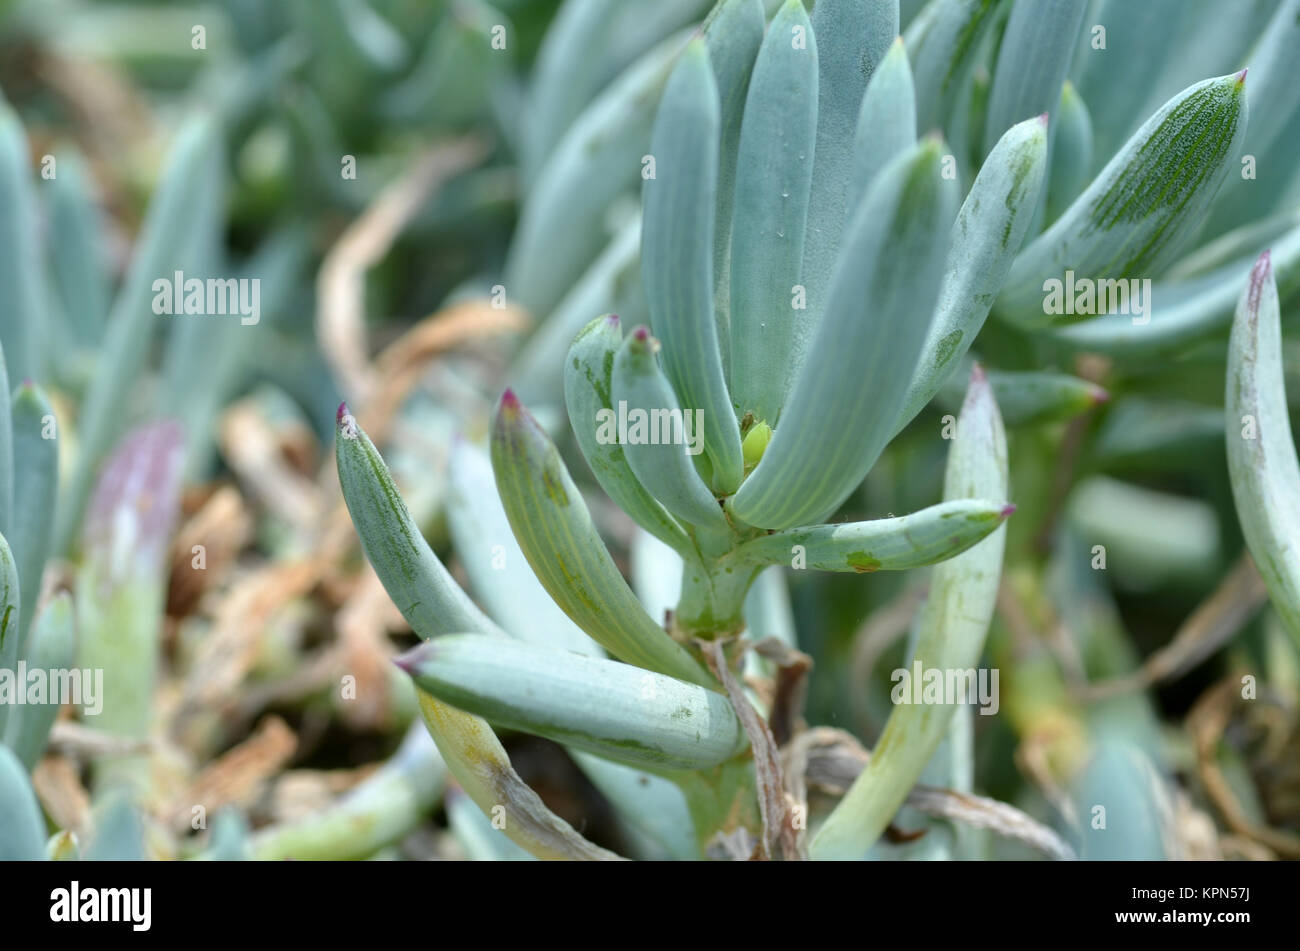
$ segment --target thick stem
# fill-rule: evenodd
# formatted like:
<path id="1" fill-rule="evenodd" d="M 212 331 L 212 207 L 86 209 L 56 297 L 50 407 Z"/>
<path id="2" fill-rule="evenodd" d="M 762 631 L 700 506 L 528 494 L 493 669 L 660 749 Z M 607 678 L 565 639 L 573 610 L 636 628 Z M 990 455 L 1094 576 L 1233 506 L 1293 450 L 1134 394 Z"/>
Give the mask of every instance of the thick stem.
<path id="1" fill-rule="evenodd" d="M 762 823 L 758 808 L 752 758 L 748 753 L 708 770 L 664 773 L 681 787 L 687 803 L 701 855 L 707 854 L 708 847 L 719 834 L 727 834 L 741 827 L 752 833 L 756 842 L 761 834 Z"/>
<path id="2" fill-rule="evenodd" d="M 691 644 L 695 638 L 708 640 L 738 634 L 745 626 L 742 603 L 760 568 L 734 564 L 733 560 L 725 558 L 743 538 L 734 533 L 714 534 L 697 530 L 695 537 L 697 556 L 685 558 L 681 595 L 674 616 L 672 635 L 682 643 Z"/>

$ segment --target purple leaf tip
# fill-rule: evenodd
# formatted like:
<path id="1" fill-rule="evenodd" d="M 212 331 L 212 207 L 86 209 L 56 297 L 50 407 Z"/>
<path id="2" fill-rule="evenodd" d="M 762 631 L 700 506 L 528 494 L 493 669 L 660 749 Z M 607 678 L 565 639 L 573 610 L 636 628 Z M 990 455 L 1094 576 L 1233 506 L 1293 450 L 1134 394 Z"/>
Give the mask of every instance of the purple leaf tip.
<path id="1" fill-rule="evenodd" d="M 421 665 L 422 661 L 433 656 L 435 649 L 432 641 L 426 640 L 394 658 L 392 663 L 408 674 L 414 676 Z"/>
<path id="2" fill-rule="evenodd" d="M 1249 280 L 1248 308 L 1253 312 L 1258 310 L 1260 297 L 1266 283 L 1271 277 L 1272 272 L 1271 265 L 1271 249 L 1265 249 L 1256 261 L 1252 269 Z"/>

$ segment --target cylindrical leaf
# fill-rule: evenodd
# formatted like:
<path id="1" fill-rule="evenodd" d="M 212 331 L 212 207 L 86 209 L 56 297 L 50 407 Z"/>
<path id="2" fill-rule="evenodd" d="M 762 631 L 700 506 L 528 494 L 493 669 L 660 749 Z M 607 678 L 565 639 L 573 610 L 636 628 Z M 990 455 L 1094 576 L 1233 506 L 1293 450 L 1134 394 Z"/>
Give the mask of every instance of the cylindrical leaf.
<path id="1" fill-rule="evenodd" d="M 40 375 L 44 358 L 38 332 L 46 326 L 41 240 L 27 138 L 15 110 L 0 96 L 0 209 L 4 210 L 0 217 L 0 341 L 12 376 L 19 380 Z"/>
<path id="2" fill-rule="evenodd" d="M 914 84 L 903 40 L 899 36 L 867 84 L 857 120 L 852 183 L 848 207 L 854 208 L 873 180 L 892 160 L 912 146 L 916 140 L 916 108 Z"/>
<path id="3" fill-rule="evenodd" d="M 619 441 L 629 466 L 645 489 L 679 519 L 688 524 L 725 532 L 730 528 L 717 501 L 698 475 L 689 457 L 702 451 L 702 411 L 683 410 L 656 360 L 658 343 L 643 326 L 635 329 L 615 355 L 610 399 L 616 409 L 603 418 L 600 428 L 602 442 Z"/>
<path id="4" fill-rule="evenodd" d="M 1185 90 L 1156 111 L 1061 217 L 1017 257 L 995 306 L 1001 318 L 1029 328 L 1076 320 L 1075 308 L 1053 300 L 1051 284 L 1055 282 L 1057 296 L 1085 279 L 1106 289 L 1120 280 L 1154 278 L 1196 231 L 1239 152 L 1246 125 L 1245 72 L 1203 81 Z M 1108 307 L 1099 301 L 1091 310 L 1103 314 Z M 1125 293 L 1122 306 L 1130 306 Z"/>
<path id="5" fill-rule="evenodd" d="M 654 332 L 663 344 L 663 366 L 682 407 L 703 411 L 705 424 L 704 448 L 713 472 L 712 489 L 722 495 L 736 490 L 743 475 L 741 441 L 723 373 L 713 307 L 714 284 L 713 264 L 720 125 L 719 93 L 704 40 L 698 37 L 684 50 L 666 86 L 655 121 L 650 153 L 655 163 L 654 176 L 645 179 L 642 246 L 642 272 Z"/>
<path id="6" fill-rule="evenodd" d="M 796 309 L 796 300 L 806 307 L 806 294 L 798 294 L 817 125 L 818 73 L 817 46 L 801 0 L 787 0 L 773 21 L 754 66 L 740 136 L 731 231 L 730 280 L 731 393 L 737 419 L 751 413 L 755 420 L 776 424 L 793 373 L 792 348 L 798 322 L 806 319 L 806 310 Z"/>
<path id="7" fill-rule="evenodd" d="M 817 133 L 813 155 L 814 169 L 809 198 L 801 283 L 807 288 L 807 309 L 798 325 L 793 357 L 796 374 L 807 358 L 807 353 L 823 315 L 845 231 L 857 207 L 848 203 L 853 190 L 854 135 L 864 92 L 872 75 L 899 33 L 898 5 L 896 0 L 820 0 L 813 8 L 812 27 L 817 40 L 818 58 Z"/>
<path id="8" fill-rule="evenodd" d="M 1058 109 L 1054 113 L 1056 128 L 1048 187 L 1046 218 L 1048 224 L 1055 221 L 1082 191 L 1088 180 L 1092 164 L 1093 144 L 1091 119 L 1086 104 L 1068 80 L 1063 86 Z"/>
<path id="9" fill-rule="evenodd" d="M 14 558 L 7 540 L 0 533 L 0 678 L 8 674 L 13 690 L 25 689 L 25 684 L 17 684 L 16 679 L 19 656 L 18 620 L 21 613 L 21 601 L 19 579 Z M 4 738 L 4 732 L 13 704 L 7 700 L 0 703 L 0 738 Z"/>
<path id="10" fill-rule="evenodd" d="M 418 635 L 425 638 L 452 631 L 502 634 L 499 628 L 476 606 L 454 580 L 430 548 L 410 514 L 380 454 L 343 403 L 337 413 L 336 461 L 343 495 L 367 556 L 392 600 Z"/>
<path id="11" fill-rule="evenodd" d="M 1017 123 L 1056 108 L 1088 4 L 1087 0 L 1040 0 L 1035 3 L 1014 3 L 1002 36 L 990 93 L 984 138 L 984 151 L 990 151 L 1008 128 Z"/>
<path id="12" fill-rule="evenodd" d="M 61 592 L 47 603 L 33 627 L 25 656 L 28 671 L 39 670 L 48 672 L 51 684 L 58 671 L 65 670 L 74 662 L 75 640 L 72 600 L 66 592 Z M 44 752 L 51 727 L 60 710 L 59 698 L 51 695 L 42 703 L 26 703 L 12 709 L 3 739 L 28 769 L 33 769 Z M 26 684 L 18 684 L 19 689 L 25 689 Z"/>
<path id="13" fill-rule="evenodd" d="M 730 704 L 721 693 L 609 660 L 586 658 L 567 652 L 515 642 L 497 642 L 475 635 L 450 635 L 422 644 L 398 660 L 422 689 L 460 709 L 472 712 L 498 725 L 535 734 L 627 764 L 654 769 L 702 769 L 719 764 L 744 749 L 746 740 Z"/>
<path id="14" fill-rule="evenodd" d="M 905 427 L 951 377 L 979 333 L 1028 230 L 1041 192 L 1047 157 L 1046 116 L 1039 116 L 1011 127 L 987 157 L 957 215 L 936 312 L 895 428 Z"/>
<path id="15" fill-rule="evenodd" d="M 1276 612 L 1293 637 L 1300 637 L 1300 469 L 1289 423 L 1283 373 L 1278 295 L 1267 251 L 1255 265 L 1235 316 L 1230 343 L 1225 405 L 1229 472 L 1235 503 L 1249 550 L 1266 584 Z"/>
<path id="16" fill-rule="evenodd" d="M 662 541 L 679 551 L 686 551 L 691 544 L 683 528 L 642 485 L 631 469 L 623 446 L 615 442 L 597 439 L 601 418 L 617 412 L 611 396 L 613 364 L 622 342 L 618 316 L 606 315 L 589 323 L 575 339 L 565 362 L 565 401 L 572 430 L 582 452 L 602 488 L 633 520 Z"/>
<path id="17" fill-rule="evenodd" d="M 9 530 L 23 593 L 23 608 L 18 627 L 20 656 L 25 656 L 24 647 L 39 598 L 44 566 L 51 548 L 55 500 L 58 484 L 58 426 L 51 406 L 40 388 L 29 382 L 19 387 L 14 396 L 12 407 L 14 457 L 22 462 L 14 474 L 14 508 Z"/>
<path id="18" fill-rule="evenodd" d="M 596 530 L 581 495 L 549 438 L 508 389 L 499 405 L 492 427 L 491 456 L 497 487 L 517 540 L 541 583 L 556 602 L 583 630 L 613 655 L 626 662 L 700 684 L 712 684 L 712 678 L 687 651 L 646 615 L 618 570 Z"/>
<path id="19" fill-rule="evenodd" d="M 465 439 L 458 439 L 451 451 L 448 467 L 449 494 L 447 501 L 447 519 L 455 549 L 469 577 L 471 587 L 492 616 L 514 637 L 591 656 L 602 656 L 602 650 L 565 615 L 541 586 L 514 538 L 509 522 L 495 489 L 491 464 L 485 452 Z"/>
<path id="20" fill-rule="evenodd" d="M 873 572 L 883 570 L 903 570 L 937 563 L 965 551 L 999 527 L 1015 507 L 1000 501 L 971 500 L 947 501 L 906 516 L 869 521 L 795 528 L 762 536 L 741 546 L 727 558 L 751 564 L 782 564 L 833 571 Z"/>
<path id="21" fill-rule="evenodd" d="M 38 861 L 46 858 L 45 846 L 46 836 L 45 823 L 33 789 L 23 765 L 7 747 L 0 745 L 0 817 L 0 861 Z"/>
<path id="22" fill-rule="evenodd" d="M 761 528 L 780 529 L 820 521 L 836 509 L 861 482 L 890 438 L 924 343 L 938 293 L 956 204 L 955 183 L 941 176 L 943 144 L 934 138 L 918 145 L 892 162 L 871 187 L 848 229 L 822 322 L 805 365 L 761 462 L 729 504 L 736 517 Z"/>
<path id="23" fill-rule="evenodd" d="M 905 703 L 894 707 L 868 764 L 812 841 L 809 854 L 818 859 L 860 859 L 895 815 L 944 736 L 956 706 L 951 703 Z M 937 566 L 933 571 L 929 593 L 918 620 L 919 633 L 913 661 L 923 671 L 972 671 L 980 658 L 993 611 L 1000 579 L 1005 532 L 999 530 L 966 552 Z M 1007 492 L 1007 463 L 1005 434 L 992 391 L 981 370 L 975 369 L 946 470 L 944 493 L 946 499 L 1004 497 Z"/>

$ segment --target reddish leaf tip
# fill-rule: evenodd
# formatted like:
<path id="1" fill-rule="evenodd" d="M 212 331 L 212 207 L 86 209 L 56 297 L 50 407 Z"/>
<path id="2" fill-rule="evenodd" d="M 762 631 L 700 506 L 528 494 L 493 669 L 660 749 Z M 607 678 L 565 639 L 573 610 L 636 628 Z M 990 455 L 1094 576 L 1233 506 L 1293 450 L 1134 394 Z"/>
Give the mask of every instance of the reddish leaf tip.
<path id="1" fill-rule="evenodd" d="M 393 663 L 407 674 L 414 676 L 423 662 L 433 656 L 436 650 L 432 641 L 426 640 L 403 653 L 393 658 Z"/>
<path id="2" fill-rule="evenodd" d="M 1238 88 L 1244 85 L 1245 80 L 1248 72 L 1248 68 L 1244 68 L 1236 77 L 1236 84 Z"/>
<path id="3" fill-rule="evenodd" d="M 341 424 L 346 417 L 350 415 L 350 411 L 345 401 L 339 404 L 336 415 L 336 422 Z"/>
<path id="4" fill-rule="evenodd" d="M 999 517 L 1005 519 L 1015 512 L 1017 508 L 1016 504 L 1012 503 L 1008 503 L 1000 510 Z"/>
<path id="5" fill-rule="evenodd" d="M 1047 127 L 1049 123 L 1049 112 L 1045 112 L 1041 113 L 1037 118 L 1039 122 L 1043 127 Z"/>
<path id="6" fill-rule="evenodd" d="M 1247 305 L 1250 311 L 1254 312 L 1258 310 L 1260 298 L 1265 284 L 1272 278 L 1271 257 L 1270 249 L 1264 249 L 1252 268 L 1249 280 L 1249 288 Z"/>

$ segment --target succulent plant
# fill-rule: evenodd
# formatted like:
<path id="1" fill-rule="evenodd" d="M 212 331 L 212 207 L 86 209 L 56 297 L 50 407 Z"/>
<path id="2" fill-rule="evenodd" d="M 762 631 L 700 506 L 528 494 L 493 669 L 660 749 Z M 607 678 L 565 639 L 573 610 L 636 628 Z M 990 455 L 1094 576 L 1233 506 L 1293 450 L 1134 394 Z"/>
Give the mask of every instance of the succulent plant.
<path id="1" fill-rule="evenodd" d="M 1067 76 L 1087 4 L 1010 5 L 934 0 L 898 39 L 897 6 L 820 0 L 811 17 L 798 0 L 783 3 L 768 24 L 758 1 L 724 0 L 677 57 L 660 98 L 643 169 L 640 274 L 649 322 L 624 337 L 619 317 L 598 317 L 579 332 L 564 360 L 564 399 L 574 439 L 601 487 L 636 523 L 681 557 L 680 597 L 662 626 L 642 609 L 606 550 L 579 490 L 547 432 L 507 389 L 492 420 L 491 467 L 514 540 L 547 594 L 600 650 L 584 644 L 561 651 L 514 610 L 506 633 L 533 643 L 518 646 L 470 605 L 414 529 L 366 436 L 342 409 L 338 450 L 342 487 L 371 562 L 418 635 L 435 638 L 401 661 L 420 689 L 427 723 L 454 772 L 484 728 L 450 716 L 452 708 L 675 780 L 684 793 L 702 851 L 745 827 L 763 855 L 804 853 L 770 762 L 775 744 L 734 682 L 746 649 L 746 595 L 764 566 L 867 572 L 936 564 L 912 655 L 928 667 L 963 669 L 977 665 L 1001 578 L 1003 521 L 1009 513 L 1005 437 L 989 380 L 977 367 L 958 426 L 941 503 L 906 517 L 825 524 L 863 481 L 888 442 L 949 383 L 991 311 L 1044 347 L 1139 333 L 1104 315 L 1086 322 L 1051 316 L 1045 297 L 1053 280 L 1116 281 L 1165 272 L 1205 222 L 1247 136 L 1243 71 L 1193 84 L 1152 114 L 1095 176 L 1089 113 Z M 886 827 L 951 726 L 955 708 L 938 705 L 894 709 L 871 762 L 810 843 L 813 857 L 860 857 Z M 1095 406 L 1106 394 L 1082 380 L 1023 370 L 996 376 L 1022 424 Z M 1183 343 L 1220 316 L 1199 301 L 1192 331 L 1156 311 L 1154 348 Z M 716 792 L 700 793 L 701 776 L 740 774 L 732 794 L 752 807 L 718 822 Z M 1260 61 L 1267 85 L 1277 76 L 1275 45 L 1290 27 L 1281 11 L 1265 31 Z M 1230 240 L 1212 286 L 1236 285 L 1240 240 Z M 537 853 L 538 838 L 510 818 L 505 833 Z M 994 34 L 999 37 L 988 75 L 971 79 Z M 933 134 L 917 142 L 917 131 L 940 124 L 956 146 Z M 1271 585 L 1286 587 L 1286 571 L 1267 571 Z M 1115 128 L 1096 129 L 1098 142 L 1114 142 Z M 1046 114 L 1059 105 L 1065 115 L 1058 129 Z"/>
<path id="2" fill-rule="evenodd" d="M 1300 477 L 1291 425 L 1300 389 L 1290 312 L 1300 280 L 1300 88 L 1293 80 L 1300 0 L 940 0 L 297 0 L 291 4 L 17 3 L 0 8 L 0 299 L 0 670 L 102 671 L 101 714 L 61 724 L 57 702 L 0 703 L 0 858 L 332 859 L 435 854 L 494 860 L 1300 856 L 1287 760 L 1300 732 L 1276 726 L 1300 698 Z M 153 283 L 176 272 L 260 279 L 263 326 L 160 316 Z M 1152 689 L 1196 669 L 1217 679 L 1190 710 Z M 993 690 L 979 709 L 922 683 L 932 673 Z M 282 793 L 307 780 L 323 805 L 305 811 Z M 1196 838 L 1214 812 L 1231 834 Z M 123 100 L 158 107 L 109 116 Z"/>
<path id="3" fill-rule="evenodd" d="M 618 317 L 599 317 L 577 335 L 565 363 L 565 397 L 572 431 L 599 482 L 624 511 L 682 556 L 682 594 L 666 629 L 644 612 L 610 557 L 552 440 L 508 390 L 492 424 L 491 466 L 514 539 L 548 595 L 614 661 L 469 635 L 500 633 L 456 589 L 406 517 L 374 449 L 345 410 L 340 410 L 339 467 L 344 493 L 371 561 L 417 633 L 442 636 L 403 661 L 425 695 L 426 720 L 458 779 L 456 731 L 446 729 L 447 705 L 509 727 L 530 730 L 606 759 L 665 774 L 742 773 L 734 800 L 748 806 L 749 830 L 768 852 L 792 821 L 757 809 L 750 739 L 723 686 L 739 652 L 712 654 L 706 644 L 727 645 L 745 628 L 744 601 L 757 574 L 769 564 L 862 572 L 920 567 L 955 556 L 996 532 L 1009 512 L 998 415 L 986 380 L 978 373 L 957 444 L 946 501 L 913 515 L 872 522 L 823 524 L 861 481 L 898 425 L 929 326 L 914 315 L 940 308 L 947 327 L 983 318 L 964 291 L 1008 265 L 1037 198 L 1046 151 L 1045 122 L 1034 118 L 1009 131 L 958 215 L 955 181 L 940 173 L 945 148 L 937 137 L 917 144 L 908 120 L 885 142 L 862 131 L 858 150 L 833 142 L 818 155 L 830 170 L 817 177 L 819 50 L 813 25 L 799 2 L 789 2 L 766 29 L 759 3 L 724 3 L 679 57 L 664 90 L 650 143 L 655 172 L 646 178 L 642 268 L 653 331 L 639 326 L 624 340 Z M 908 65 L 893 22 L 877 23 L 867 56 L 880 60 L 880 94 L 841 104 L 829 95 L 828 120 L 910 110 Z M 700 794 L 698 777 L 683 782 L 700 848 L 747 823 L 717 824 L 715 793 Z M 987 616 L 1001 554 L 986 547 L 979 558 Z M 863 49 L 831 45 L 829 81 L 863 58 Z M 952 637 L 977 656 L 987 617 Z M 926 401 L 942 380 L 923 376 L 916 384 Z M 725 122 L 719 85 L 749 91 L 729 96 Z M 730 125 L 737 154 L 719 158 Z M 735 199 L 720 199 L 720 165 Z M 719 207 L 733 209 L 728 227 L 715 225 Z M 969 476 L 966 468 L 991 465 L 991 477 Z M 776 126 L 792 115 L 798 128 L 781 135 Z M 652 438 L 627 429 L 663 425 Z M 513 837 L 526 848 L 536 844 L 524 829 Z M 977 598 L 961 575 L 951 585 Z"/>

